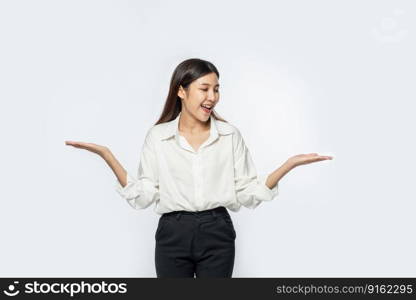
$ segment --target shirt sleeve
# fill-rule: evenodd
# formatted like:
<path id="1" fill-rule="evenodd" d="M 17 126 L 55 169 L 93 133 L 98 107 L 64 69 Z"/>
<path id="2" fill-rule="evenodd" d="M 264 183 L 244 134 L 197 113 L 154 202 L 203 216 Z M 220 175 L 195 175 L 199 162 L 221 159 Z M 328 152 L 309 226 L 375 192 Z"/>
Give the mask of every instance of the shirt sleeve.
<path id="1" fill-rule="evenodd" d="M 234 163 L 235 181 L 236 197 L 238 202 L 245 207 L 252 209 L 256 208 L 262 201 L 269 201 L 275 198 L 278 194 L 278 183 L 271 190 L 266 184 L 267 176 L 258 176 L 256 169 L 249 151 L 245 144 L 243 137 L 237 128 L 235 128 L 234 141 Z"/>
<path id="2" fill-rule="evenodd" d="M 160 196 L 159 193 L 159 188 L 158 171 L 154 145 L 152 137 L 150 129 L 145 138 L 140 157 L 139 167 L 137 173 L 137 178 L 133 177 L 131 174 L 127 173 L 127 184 L 123 188 L 117 179 L 115 186 L 116 190 L 123 198 L 127 200 L 128 204 L 135 209 L 142 209 L 146 208 L 155 202 L 159 201 Z"/>

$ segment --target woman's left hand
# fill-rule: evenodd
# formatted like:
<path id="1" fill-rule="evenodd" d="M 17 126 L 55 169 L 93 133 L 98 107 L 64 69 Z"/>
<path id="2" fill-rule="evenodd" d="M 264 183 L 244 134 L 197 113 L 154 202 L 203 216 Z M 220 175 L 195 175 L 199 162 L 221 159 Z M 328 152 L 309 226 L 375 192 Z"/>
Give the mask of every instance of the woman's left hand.
<path id="1" fill-rule="evenodd" d="M 332 160 L 333 156 L 323 156 L 319 155 L 316 153 L 311 153 L 307 154 L 300 154 L 289 158 L 286 163 L 293 168 L 298 167 L 296 166 L 307 164 L 324 160 Z"/>

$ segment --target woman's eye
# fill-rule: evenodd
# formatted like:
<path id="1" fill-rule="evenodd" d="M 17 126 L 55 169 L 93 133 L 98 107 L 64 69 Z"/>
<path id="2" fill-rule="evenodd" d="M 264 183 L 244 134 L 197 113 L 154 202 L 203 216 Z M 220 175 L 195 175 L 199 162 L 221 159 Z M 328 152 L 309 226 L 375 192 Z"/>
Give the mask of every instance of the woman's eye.
<path id="1" fill-rule="evenodd" d="M 201 90 L 206 92 L 207 91 L 209 90 L 207 89 L 201 89 Z M 214 92 L 219 92 L 219 90 L 215 90 Z"/>

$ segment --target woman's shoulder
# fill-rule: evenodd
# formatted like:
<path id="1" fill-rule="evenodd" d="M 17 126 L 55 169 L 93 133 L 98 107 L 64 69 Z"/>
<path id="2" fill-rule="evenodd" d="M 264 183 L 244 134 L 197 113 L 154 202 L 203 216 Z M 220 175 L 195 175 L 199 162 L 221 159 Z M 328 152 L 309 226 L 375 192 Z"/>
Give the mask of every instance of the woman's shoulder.
<path id="1" fill-rule="evenodd" d="M 234 140 L 237 140 L 242 139 L 242 135 L 238 127 L 235 125 L 229 122 L 225 122 L 220 120 L 216 120 L 216 122 L 217 128 L 220 133 L 227 134 L 232 134 Z"/>
<path id="2" fill-rule="evenodd" d="M 217 130 L 222 134 L 233 134 L 240 135 L 240 133 L 237 127 L 233 124 L 227 121 L 227 122 L 220 120 L 216 120 L 216 122 Z"/>
<path id="3" fill-rule="evenodd" d="M 147 133 L 147 137 L 151 138 L 152 139 L 160 140 L 167 137 L 172 133 L 172 129 L 171 120 L 170 122 L 158 123 L 160 124 L 153 125 L 148 129 Z"/>

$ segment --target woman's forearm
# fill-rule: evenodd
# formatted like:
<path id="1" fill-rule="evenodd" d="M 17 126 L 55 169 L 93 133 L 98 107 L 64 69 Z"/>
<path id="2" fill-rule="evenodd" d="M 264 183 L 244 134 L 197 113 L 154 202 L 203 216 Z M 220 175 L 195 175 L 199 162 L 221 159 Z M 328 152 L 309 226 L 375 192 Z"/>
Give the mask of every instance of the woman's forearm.
<path id="1" fill-rule="evenodd" d="M 278 168 L 269 175 L 266 181 L 266 185 L 271 189 L 274 188 L 281 178 L 294 168 L 295 167 L 291 164 L 287 162 L 286 162 Z"/>
<path id="2" fill-rule="evenodd" d="M 127 173 L 123 167 L 118 161 L 115 157 L 110 150 L 106 151 L 102 154 L 102 157 L 110 167 L 116 176 L 118 180 L 123 187 L 126 186 L 127 182 Z"/>

